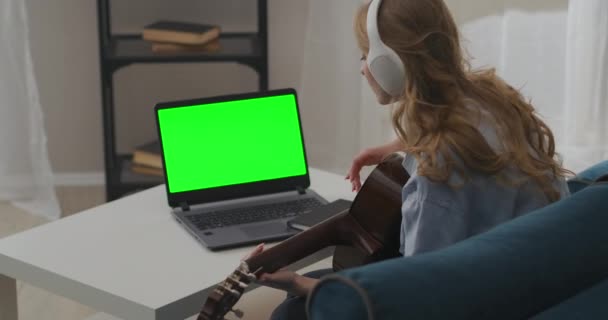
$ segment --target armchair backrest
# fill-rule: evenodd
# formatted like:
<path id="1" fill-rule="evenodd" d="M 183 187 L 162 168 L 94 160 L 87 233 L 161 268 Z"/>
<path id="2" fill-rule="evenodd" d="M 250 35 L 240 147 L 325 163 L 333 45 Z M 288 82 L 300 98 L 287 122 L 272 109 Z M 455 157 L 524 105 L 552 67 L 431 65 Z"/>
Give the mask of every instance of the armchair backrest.
<path id="1" fill-rule="evenodd" d="M 579 173 L 574 177 L 568 180 L 568 186 L 571 193 L 573 194 L 581 190 L 597 181 L 604 179 L 608 179 L 608 159 L 607 161 L 603 161 Z"/>

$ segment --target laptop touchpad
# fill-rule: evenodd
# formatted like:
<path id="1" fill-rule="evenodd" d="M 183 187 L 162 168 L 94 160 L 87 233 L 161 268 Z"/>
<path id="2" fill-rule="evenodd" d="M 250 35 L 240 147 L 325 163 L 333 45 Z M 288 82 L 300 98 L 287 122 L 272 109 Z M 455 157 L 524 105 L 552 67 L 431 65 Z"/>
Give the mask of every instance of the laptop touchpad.
<path id="1" fill-rule="evenodd" d="M 256 238 L 265 237 L 270 235 L 281 234 L 288 232 L 289 230 L 285 223 L 281 222 L 269 222 L 271 223 L 260 224 L 252 226 L 244 226 L 239 228 L 249 237 Z"/>

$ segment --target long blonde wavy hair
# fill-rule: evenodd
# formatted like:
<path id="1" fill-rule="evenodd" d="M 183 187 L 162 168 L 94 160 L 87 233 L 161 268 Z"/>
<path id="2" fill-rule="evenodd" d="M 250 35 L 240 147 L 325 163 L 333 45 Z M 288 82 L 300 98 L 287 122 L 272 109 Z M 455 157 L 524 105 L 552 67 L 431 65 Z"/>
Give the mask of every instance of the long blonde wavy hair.
<path id="1" fill-rule="evenodd" d="M 515 167 L 536 182 L 550 202 L 558 200 L 560 195 L 554 183 L 555 179 L 570 174 L 556 158 L 554 137 L 550 129 L 537 115 L 533 106 L 523 98 L 521 94 L 497 76 L 494 69 L 472 71 L 461 47 L 457 25 L 443 0 L 383 0 L 379 11 L 378 28 L 383 42 L 397 52 L 406 67 L 407 81 L 403 95 L 394 106 L 392 118 L 393 126 L 407 153 L 414 155 L 418 162 L 418 173 L 436 182 L 446 182 L 454 172 L 465 180 L 469 179 L 465 167 L 481 173 L 494 176 L 500 181 L 516 184 L 523 183 L 508 179 L 504 169 Z M 356 16 L 354 26 L 360 48 L 365 54 L 370 50 L 366 29 L 368 4 L 361 5 Z M 477 128 L 482 119 L 495 129 L 501 148 L 493 149 Z"/>

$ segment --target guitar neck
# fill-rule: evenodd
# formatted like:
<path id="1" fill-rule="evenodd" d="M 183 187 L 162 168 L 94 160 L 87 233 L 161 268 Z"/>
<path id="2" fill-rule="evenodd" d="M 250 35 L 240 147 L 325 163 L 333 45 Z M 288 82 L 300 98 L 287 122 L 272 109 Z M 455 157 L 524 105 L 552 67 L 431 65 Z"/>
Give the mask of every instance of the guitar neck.
<path id="1" fill-rule="evenodd" d="M 248 259 L 210 294 L 198 319 L 203 320 L 222 320 L 239 299 L 247 285 L 253 280 L 250 271 L 258 276 L 262 273 L 271 273 L 329 246 L 337 246 L 334 255 L 334 267 L 342 268 L 355 266 L 397 256 L 401 221 L 401 188 L 409 177 L 402 167 L 403 158 L 399 155 L 391 155 L 384 160 L 370 175 L 355 199 L 351 208 L 305 231 L 300 233 L 265 251 Z"/>
<path id="2" fill-rule="evenodd" d="M 301 259 L 329 246 L 341 244 L 343 242 L 339 234 L 341 224 L 348 219 L 348 211 L 345 211 L 305 231 L 297 234 L 275 246 L 257 255 L 250 258 L 245 261 L 249 267 L 250 272 L 263 273 L 271 273 L 276 271 Z"/>

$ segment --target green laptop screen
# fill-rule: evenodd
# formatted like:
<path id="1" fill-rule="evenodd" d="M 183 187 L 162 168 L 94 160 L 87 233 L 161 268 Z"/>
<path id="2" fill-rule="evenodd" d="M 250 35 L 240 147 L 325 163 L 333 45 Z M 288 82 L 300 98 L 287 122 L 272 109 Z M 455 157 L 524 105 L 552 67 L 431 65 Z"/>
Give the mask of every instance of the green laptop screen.
<path id="1" fill-rule="evenodd" d="M 176 193 L 303 175 L 307 173 L 306 163 L 295 94 L 282 95 L 171 108 L 158 110 L 158 121 L 163 148 L 169 192 Z"/>

